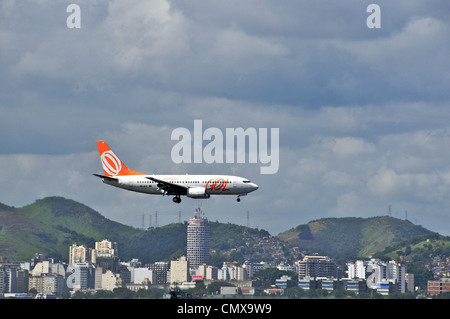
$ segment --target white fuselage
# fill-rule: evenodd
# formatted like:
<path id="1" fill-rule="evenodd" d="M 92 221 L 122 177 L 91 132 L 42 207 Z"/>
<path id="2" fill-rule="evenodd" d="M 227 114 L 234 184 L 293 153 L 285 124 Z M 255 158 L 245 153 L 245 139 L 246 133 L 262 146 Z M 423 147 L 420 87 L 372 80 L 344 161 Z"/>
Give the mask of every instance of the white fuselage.
<path id="1" fill-rule="evenodd" d="M 165 190 L 158 182 L 150 180 L 149 178 L 154 178 L 161 180 L 190 189 L 204 189 L 204 194 L 213 195 L 234 195 L 245 194 L 257 190 L 258 186 L 242 177 L 226 175 L 225 176 L 211 175 L 129 175 L 125 176 L 116 176 L 117 181 L 113 180 L 103 179 L 103 182 L 110 185 L 132 191 L 150 194 L 165 194 Z M 186 196 L 193 197 L 197 196 L 189 196 L 189 192 Z"/>

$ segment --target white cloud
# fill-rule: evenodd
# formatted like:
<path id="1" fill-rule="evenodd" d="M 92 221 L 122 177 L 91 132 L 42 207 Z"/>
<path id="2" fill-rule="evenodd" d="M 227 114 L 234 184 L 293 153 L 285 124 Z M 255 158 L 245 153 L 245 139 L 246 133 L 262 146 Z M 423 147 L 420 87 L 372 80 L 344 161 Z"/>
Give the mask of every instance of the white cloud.
<path id="1" fill-rule="evenodd" d="M 406 175 L 399 175 L 391 169 L 381 168 L 375 176 L 371 178 L 368 182 L 368 186 L 371 191 L 378 195 L 388 195 L 390 194 L 395 195 L 397 192 L 406 190 L 409 186 L 410 182 L 410 178 Z"/>
<path id="2" fill-rule="evenodd" d="M 324 186 L 339 187 L 351 186 L 355 183 L 354 178 L 350 173 L 333 170 L 331 170 L 324 173 L 322 181 Z"/>
<path id="3" fill-rule="evenodd" d="M 154 71 L 159 62 L 154 62 L 150 59 L 163 60 L 168 56 L 174 58 L 179 57 L 179 54 L 184 52 L 186 45 L 186 25 L 183 16 L 180 12 L 173 11 L 169 2 L 165 0 L 137 1 L 131 6 L 128 1 L 116 0 L 108 4 L 108 15 L 104 26 L 106 33 L 110 35 L 104 45 L 109 47 L 113 52 L 114 58 L 111 62 L 120 67 L 125 71 L 138 71 L 143 67 L 152 67 L 148 72 Z"/>
<path id="4" fill-rule="evenodd" d="M 409 97 L 423 96 L 430 97 L 434 94 L 440 96 L 446 95 L 445 89 L 450 83 L 450 77 L 447 71 L 450 66 L 447 57 L 450 53 L 450 46 L 446 40 L 450 29 L 449 24 L 439 19 L 425 16 L 411 18 L 403 29 L 393 33 L 389 36 L 376 39 L 351 41 L 339 40 L 334 42 L 340 51 L 347 52 L 353 57 L 355 65 L 359 64 L 359 68 L 366 69 L 366 74 L 372 74 L 373 78 L 377 80 L 372 87 L 365 88 L 378 92 L 380 88 L 386 87 L 385 94 L 391 95 L 395 92 L 402 95 L 405 99 Z"/>
<path id="5" fill-rule="evenodd" d="M 217 55 L 220 60 L 239 61 L 239 64 L 244 63 L 250 63 L 256 59 L 257 60 L 261 57 L 266 58 L 275 58 L 279 56 L 284 56 L 289 54 L 289 50 L 281 44 L 277 43 L 274 41 L 266 38 L 251 36 L 235 28 L 233 28 L 220 31 L 217 35 L 216 42 L 212 50 L 213 55 Z"/>
<path id="6" fill-rule="evenodd" d="M 359 155 L 361 153 L 370 153 L 374 151 L 374 147 L 372 144 L 365 141 L 359 138 L 349 137 L 339 138 L 333 139 L 331 148 L 332 148 L 333 153 L 340 157 L 344 158 L 346 157 Z"/>

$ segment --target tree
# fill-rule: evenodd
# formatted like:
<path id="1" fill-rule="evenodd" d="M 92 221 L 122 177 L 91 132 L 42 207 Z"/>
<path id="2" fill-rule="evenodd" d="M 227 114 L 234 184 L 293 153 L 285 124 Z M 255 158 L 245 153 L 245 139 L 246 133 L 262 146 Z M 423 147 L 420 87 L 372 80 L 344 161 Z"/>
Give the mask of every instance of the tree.
<path id="1" fill-rule="evenodd" d="M 450 299 L 450 292 L 447 292 L 443 293 L 433 296 L 433 299 Z"/>
<path id="2" fill-rule="evenodd" d="M 133 298 L 135 293 L 132 291 L 128 289 L 123 287 L 118 287 L 120 288 L 115 288 L 113 291 L 114 298 L 123 299 L 131 299 Z"/>
<path id="3" fill-rule="evenodd" d="M 296 287 L 292 287 L 285 289 L 285 295 L 289 298 L 293 298 L 293 299 L 305 297 L 306 295 L 306 291 L 301 288 L 297 286 Z"/>
<path id="4" fill-rule="evenodd" d="M 140 299 L 145 299 L 162 298 L 164 294 L 164 289 L 152 288 L 150 289 L 140 289 L 136 292 L 134 297 Z"/>
<path id="5" fill-rule="evenodd" d="M 273 285 L 277 279 L 284 275 L 290 276 L 293 280 L 297 280 L 298 276 L 295 272 L 286 271 L 280 270 L 276 268 L 268 268 L 266 269 L 260 270 L 254 273 L 254 277 L 260 278 L 260 279 Z"/>

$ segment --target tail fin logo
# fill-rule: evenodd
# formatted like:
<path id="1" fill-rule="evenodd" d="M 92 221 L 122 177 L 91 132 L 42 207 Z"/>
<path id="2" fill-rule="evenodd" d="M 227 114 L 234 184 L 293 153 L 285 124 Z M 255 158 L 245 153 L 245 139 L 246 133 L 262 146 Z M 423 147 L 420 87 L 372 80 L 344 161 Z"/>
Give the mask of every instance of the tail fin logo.
<path id="1" fill-rule="evenodd" d="M 110 150 L 103 152 L 101 156 L 101 160 L 104 171 L 110 175 L 114 176 L 118 174 L 119 174 L 122 168 L 122 164 L 118 157 Z"/>

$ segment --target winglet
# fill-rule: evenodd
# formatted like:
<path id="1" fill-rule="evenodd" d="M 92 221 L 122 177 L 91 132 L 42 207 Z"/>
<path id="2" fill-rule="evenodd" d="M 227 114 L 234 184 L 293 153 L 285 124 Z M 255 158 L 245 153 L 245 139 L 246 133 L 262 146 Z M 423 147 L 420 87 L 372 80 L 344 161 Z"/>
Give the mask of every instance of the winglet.
<path id="1" fill-rule="evenodd" d="M 106 177 L 114 176 L 133 175 L 143 175 L 142 173 L 136 172 L 128 169 L 125 165 L 114 153 L 107 144 L 103 141 L 97 141 L 97 145 L 99 152 L 102 165 Z"/>

